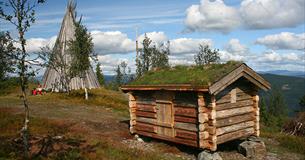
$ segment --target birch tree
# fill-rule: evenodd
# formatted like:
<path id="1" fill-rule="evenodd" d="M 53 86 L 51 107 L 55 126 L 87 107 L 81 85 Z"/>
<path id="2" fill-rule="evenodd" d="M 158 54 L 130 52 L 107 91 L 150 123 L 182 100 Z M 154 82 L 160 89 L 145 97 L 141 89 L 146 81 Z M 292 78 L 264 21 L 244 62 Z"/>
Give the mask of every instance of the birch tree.
<path id="1" fill-rule="evenodd" d="M 30 76 L 34 74 L 30 72 L 31 63 L 35 60 L 29 60 L 30 56 L 26 49 L 26 41 L 25 34 L 31 26 L 35 21 L 35 9 L 37 5 L 45 2 L 45 0 L 8 0 L 4 2 L 0 2 L 0 18 L 10 23 L 15 27 L 18 34 L 18 38 L 17 38 L 16 42 L 19 46 L 16 48 L 16 52 L 12 52 L 11 55 L 16 63 L 17 73 L 20 79 L 20 84 L 22 95 L 21 97 L 25 111 L 24 125 L 21 130 L 21 134 L 23 139 L 24 145 L 24 149 L 25 157 L 29 159 L 29 146 L 28 142 L 29 130 L 30 115 L 28 102 L 27 95 L 27 87 L 29 75 Z"/>

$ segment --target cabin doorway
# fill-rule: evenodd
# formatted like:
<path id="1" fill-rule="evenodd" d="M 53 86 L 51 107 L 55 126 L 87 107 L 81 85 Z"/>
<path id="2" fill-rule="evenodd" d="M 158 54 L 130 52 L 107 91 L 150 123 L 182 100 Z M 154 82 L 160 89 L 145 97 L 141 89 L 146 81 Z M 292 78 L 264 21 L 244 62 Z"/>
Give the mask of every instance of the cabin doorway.
<path id="1" fill-rule="evenodd" d="M 167 94 L 161 93 L 163 94 L 158 94 L 156 101 L 157 122 L 157 134 L 159 134 L 161 136 L 165 136 L 174 137 L 174 114 L 172 101 L 173 97 L 169 95 L 171 95 L 172 94 Z"/>

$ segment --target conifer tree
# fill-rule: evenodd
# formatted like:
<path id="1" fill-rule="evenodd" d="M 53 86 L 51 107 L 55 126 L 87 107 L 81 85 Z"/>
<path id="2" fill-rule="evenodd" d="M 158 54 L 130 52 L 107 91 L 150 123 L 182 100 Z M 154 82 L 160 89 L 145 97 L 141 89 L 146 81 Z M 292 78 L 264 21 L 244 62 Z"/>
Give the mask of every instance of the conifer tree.
<path id="1" fill-rule="evenodd" d="M 300 98 L 299 103 L 301 109 L 299 110 L 304 111 L 305 111 L 305 94 L 304 96 Z"/>
<path id="2" fill-rule="evenodd" d="M 103 73 L 100 66 L 102 64 L 98 63 L 96 66 L 96 75 L 99 82 L 101 86 L 104 86 L 105 82 Z"/>
<path id="3" fill-rule="evenodd" d="M 118 65 L 115 71 L 116 71 L 115 82 L 117 87 L 118 87 L 122 84 L 123 80 L 123 74 L 122 74 L 120 65 Z"/>
<path id="4" fill-rule="evenodd" d="M 13 66 L 12 68 L 13 62 L 13 58 L 11 55 L 11 53 L 15 51 L 16 48 L 15 48 L 13 44 L 13 40 L 10 35 L 9 32 L 0 32 L 0 81 L 4 81 L 7 76 L 7 72 L 8 73 L 13 71 Z"/>
<path id="5" fill-rule="evenodd" d="M 261 121 L 263 124 L 267 124 L 268 120 L 268 114 L 267 107 L 266 103 L 265 98 L 262 97 L 260 101 L 259 100 L 260 104 L 260 113 Z"/>
<path id="6" fill-rule="evenodd" d="M 73 78 L 78 76 L 82 78 L 84 84 L 83 84 L 85 91 L 85 99 L 88 99 L 87 84 L 89 82 L 84 82 L 85 80 L 86 75 L 86 71 L 88 71 L 91 66 L 90 62 L 90 58 L 95 58 L 96 55 L 94 55 L 93 50 L 93 44 L 91 35 L 87 30 L 85 26 L 81 24 L 81 19 L 74 25 L 76 26 L 75 31 L 75 40 L 70 41 L 69 46 L 69 50 L 71 54 L 72 62 L 71 60 L 70 74 Z"/>

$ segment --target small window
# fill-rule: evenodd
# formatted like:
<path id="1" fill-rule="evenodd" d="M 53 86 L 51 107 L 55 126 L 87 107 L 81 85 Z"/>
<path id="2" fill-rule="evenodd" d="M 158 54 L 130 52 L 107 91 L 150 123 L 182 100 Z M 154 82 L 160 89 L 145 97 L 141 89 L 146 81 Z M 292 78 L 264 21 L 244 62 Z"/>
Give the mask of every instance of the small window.
<path id="1" fill-rule="evenodd" d="M 231 103 L 236 103 L 236 89 L 232 89 L 230 93 L 231 97 Z"/>

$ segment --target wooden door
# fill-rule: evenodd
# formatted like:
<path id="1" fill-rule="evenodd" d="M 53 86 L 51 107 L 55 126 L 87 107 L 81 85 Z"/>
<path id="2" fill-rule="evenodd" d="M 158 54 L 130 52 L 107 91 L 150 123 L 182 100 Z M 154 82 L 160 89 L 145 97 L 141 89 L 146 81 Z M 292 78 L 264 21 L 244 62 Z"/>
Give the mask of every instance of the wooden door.
<path id="1" fill-rule="evenodd" d="M 160 94 L 159 99 L 158 97 L 156 101 L 157 119 L 157 134 L 161 135 L 166 136 L 174 137 L 174 127 L 173 129 L 174 123 L 174 117 L 172 100 L 171 96 L 166 95 L 162 94 Z M 162 96 L 163 95 L 165 96 Z"/>

